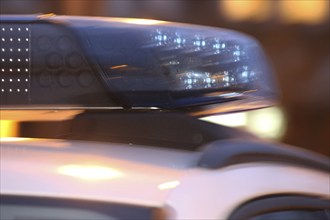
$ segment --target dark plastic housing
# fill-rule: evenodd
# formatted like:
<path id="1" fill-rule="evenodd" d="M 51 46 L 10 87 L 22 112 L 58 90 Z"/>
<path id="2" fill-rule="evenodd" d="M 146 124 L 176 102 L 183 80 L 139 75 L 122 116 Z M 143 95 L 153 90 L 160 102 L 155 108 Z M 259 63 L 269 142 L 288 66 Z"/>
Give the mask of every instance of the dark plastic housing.
<path id="1" fill-rule="evenodd" d="M 201 156 L 195 166 L 211 169 L 218 169 L 237 164 L 255 163 L 256 162 L 266 163 L 287 164 L 293 166 L 305 167 L 326 172 L 330 172 L 330 163 L 329 158 L 306 150 L 291 146 L 259 140 L 258 138 L 241 130 L 218 125 L 200 120 L 194 117 L 183 114 L 170 112 L 150 112 L 142 111 L 129 113 L 120 111 L 109 114 L 107 111 L 99 112 L 94 111 L 82 113 L 71 120 L 61 121 L 41 121 L 24 122 L 20 123 L 20 137 L 75 140 L 116 143 L 120 143 L 132 145 L 145 145 L 155 147 L 173 148 L 183 150 L 201 152 Z"/>

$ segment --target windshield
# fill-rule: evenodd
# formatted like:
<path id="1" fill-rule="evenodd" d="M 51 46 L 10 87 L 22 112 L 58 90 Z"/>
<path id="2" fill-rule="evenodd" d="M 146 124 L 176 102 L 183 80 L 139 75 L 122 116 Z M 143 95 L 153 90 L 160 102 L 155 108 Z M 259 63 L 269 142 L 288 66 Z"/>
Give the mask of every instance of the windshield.
<path id="1" fill-rule="evenodd" d="M 88 220 L 92 219 L 103 220 L 139 219 L 143 219 L 147 220 L 152 219 L 156 208 L 115 203 L 109 203 L 94 201 L 90 201 L 74 199 L 65 199 L 53 198 L 37 197 L 17 196 L 1 195 L 0 214 L 0 219 L 13 220 L 54 220 L 52 219 L 61 220 Z"/>

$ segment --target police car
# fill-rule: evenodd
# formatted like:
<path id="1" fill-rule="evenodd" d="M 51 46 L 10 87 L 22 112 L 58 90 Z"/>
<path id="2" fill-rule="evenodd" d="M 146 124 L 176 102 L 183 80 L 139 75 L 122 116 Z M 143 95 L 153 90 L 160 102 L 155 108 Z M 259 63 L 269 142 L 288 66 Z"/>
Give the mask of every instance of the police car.
<path id="1" fill-rule="evenodd" d="M 277 96 L 273 75 L 261 48 L 256 41 L 248 36 L 229 30 L 161 21 L 140 19 L 76 17 L 47 15 L 31 16 L 2 16 L 1 17 L 1 119 L 20 119 L 20 138 L 1 138 L 0 220 L 26 219 L 176 219 L 329 219 L 330 191 L 329 158 L 298 148 L 263 140 L 243 131 L 202 121 L 201 116 L 266 107 L 274 103 Z"/>

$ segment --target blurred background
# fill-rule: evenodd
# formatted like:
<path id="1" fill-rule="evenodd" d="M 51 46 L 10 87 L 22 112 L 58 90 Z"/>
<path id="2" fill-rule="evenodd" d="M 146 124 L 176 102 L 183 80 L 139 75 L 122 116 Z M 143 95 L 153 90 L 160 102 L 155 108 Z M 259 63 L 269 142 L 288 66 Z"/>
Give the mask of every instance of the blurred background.
<path id="1" fill-rule="evenodd" d="M 279 106 L 250 112 L 208 117 L 206 120 L 235 127 L 240 127 L 250 130 L 259 136 L 306 148 L 330 156 L 330 94 L 329 87 L 330 81 L 329 74 L 329 0 L 225 0 L 221 1 L 217 0 L 55 0 L 0 0 L 0 14 L 26 14 L 53 13 L 61 15 L 107 16 L 118 17 L 148 18 L 204 25 L 234 29 L 252 35 L 260 41 L 273 64 L 281 91 Z M 15 135 L 16 123 L 12 121 L 1 121 L 1 137 Z"/>

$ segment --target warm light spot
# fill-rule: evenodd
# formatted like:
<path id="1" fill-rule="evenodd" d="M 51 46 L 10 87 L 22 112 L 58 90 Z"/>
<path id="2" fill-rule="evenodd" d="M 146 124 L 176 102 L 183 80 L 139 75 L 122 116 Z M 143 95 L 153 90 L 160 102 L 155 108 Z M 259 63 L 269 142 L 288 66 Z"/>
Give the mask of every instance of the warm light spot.
<path id="1" fill-rule="evenodd" d="M 247 127 L 248 130 L 256 134 L 261 137 L 277 139 L 280 139 L 283 135 L 285 131 L 285 120 L 284 115 L 281 109 L 279 108 L 273 107 L 271 108 L 267 108 L 254 111 L 247 112 L 248 116 Z"/>
<path id="2" fill-rule="evenodd" d="M 161 190 L 171 189 L 177 187 L 180 183 L 180 182 L 176 180 L 177 181 L 172 181 L 163 183 L 159 185 L 158 184 L 158 189 Z"/>
<path id="3" fill-rule="evenodd" d="M 285 116 L 280 108 L 276 107 L 270 107 L 272 108 L 267 108 L 256 110 L 238 113 L 210 116 L 202 118 L 202 120 L 230 127 L 242 127 L 258 136 L 265 138 L 280 139 L 283 135 L 285 131 L 286 126 L 285 121 Z"/>
<path id="4" fill-rule="evenodd" d="M 225 15 L 225 17 L 231 20 L 238 21 L 252 20 L 255 21 L 263 21 L 268 19 L 272 15 L 271 10 L 271 1 L 261 0 L 236 0 L 234 1 L 219 1 L 221 13 Z"/>
<path id="5" fill-rule="evenodd" d="M 0 120 L 0 137 L 13 137 L 17 136 L 17 123 L 15 121 L 7 120 Z"/>
<path id="6" fill-rule="evenodd" d="M 127 18 L 113 18 L 110 20 L 117 21 L 131 24 L 146 25 L 155 25 L 159 24 L 166 23 L 166 21 L 157 20 L 149 19 L 143 19 Z"/>
<path id="7" fill-rule="evenodd" d="M 112 66 L 111 69 L 118 69 L 127 67 L 129 65 L 120 65 L 116 66 Z"/>
<path id="8" fill-rule="evenodd" d="M 325 22 L 329 16 L 329 1 L 327 0 L 308 0 L 294 1 L 283 0 L 279 1 L 279 7 L 281 15 L 281 17 L 284 22 L 291 23 L 300 23 L 315 24 L 323 22 Z"/>
<path id="9" fill-rule="evenodd" d="M 33 138 L 29 138 L 15 137 L 0 137 L 0 142 L 14 142 L 23 141 L 30 140 Z"/>
<path id="10" fill-rule="evenodd" d="M 38 15 L 38 18 L 42 19 L 46 19 L 50 17 L 55 16 L 55 14 L 53 13 L 47 13 L 49 14 L 44 14 Z"/>
<path id="11" fill-rule="evenodd" d="M 61 174 L 86 180 L 94 181 L 101 180 L 113 179 L 122 176 L 122 173 L 115 169 L 103 166 L 98 166 L 82 165 L 70 164 L 72 165 L 67 165 L 59 167 L 57 171 Z"/>
<path id="12" fill-rule="evenodd" d="M 247 122 L 246 113 L 235 113 L 231 114 L 226 114 L 222 115 L 210 116 L 203 118 L 203 120 L 214 123 L 232 127 L 236 127 L 245 126 Z"/>

